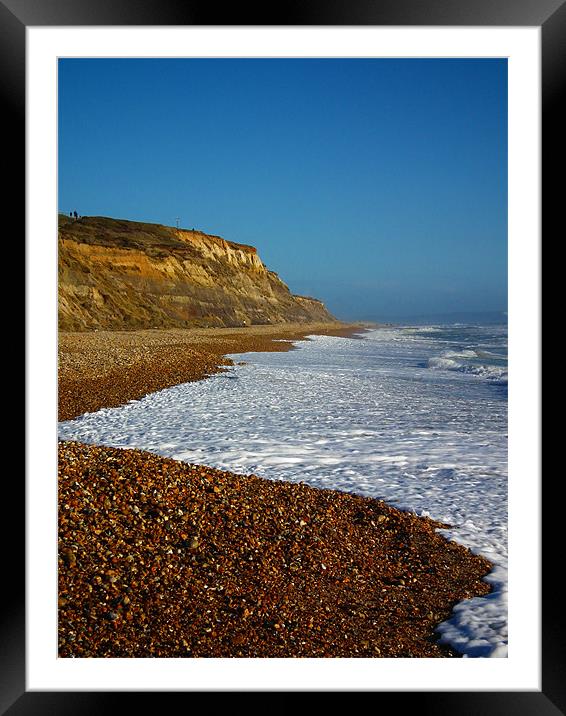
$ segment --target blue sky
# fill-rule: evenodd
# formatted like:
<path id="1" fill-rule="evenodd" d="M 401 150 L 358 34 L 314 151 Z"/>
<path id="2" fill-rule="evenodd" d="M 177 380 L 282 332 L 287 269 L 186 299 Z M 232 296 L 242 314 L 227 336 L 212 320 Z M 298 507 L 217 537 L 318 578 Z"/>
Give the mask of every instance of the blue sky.
<path id="1" fill-rule="evenodd" d="M 64 59 L 59 61 L 59 210 L 175 225 L 177 215 L 183 227 L 200 229 L 234 241 L 254 245 L 269 268 L 278 272 L 294 292 L 320 297 L 339 318 L 383 320 L 428 313 L 504 311 L 507 305 L 507 62 L 500 59 Z"/>

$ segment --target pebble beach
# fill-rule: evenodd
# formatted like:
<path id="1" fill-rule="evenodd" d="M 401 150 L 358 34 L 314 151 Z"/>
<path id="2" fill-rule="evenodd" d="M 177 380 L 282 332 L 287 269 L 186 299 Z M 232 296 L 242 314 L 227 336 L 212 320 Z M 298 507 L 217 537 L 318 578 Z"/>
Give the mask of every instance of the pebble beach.
<path id="1" fill-rule="evenodd" d="M 238 474 L 170 459 L 139 450 L 121 449 L 64 441 L 59 444 L 59 656 L 68 657 L 455 657 L 459 654 L 439 641 L 435 629 L 461 600 L 487 594 L 491 588 L 483 579 L 493 566 L 487 559 L 438 534 L 441 523 L 392 508 L 380 500 L 344 492 Z M 352 336 L 364 328 L 337 324 L 273 326 L 234 329 L 158 330 L 59 334 L 59 421 L 120 404 L 180 383 L 204 379 L 231 364 L 226 354 L 289 350 L 293 341 L 312 334 Z"/>

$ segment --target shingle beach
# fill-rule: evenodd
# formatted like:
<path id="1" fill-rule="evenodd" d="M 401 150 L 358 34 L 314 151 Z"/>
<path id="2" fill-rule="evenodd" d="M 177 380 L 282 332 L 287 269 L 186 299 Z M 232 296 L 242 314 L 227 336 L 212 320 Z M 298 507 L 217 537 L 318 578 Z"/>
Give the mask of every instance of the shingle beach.
<path id="1" fill-rule="evenodd" d="M 487 594 L 491 587 L 481 579 L 491 570 L 490 561 L 439 535 L 437 522 L 395 509 L 378 500 L 337 491 L 231 473 L 161 457 L 143 451 L 61 442 L 59 448 L 59 656 L 66 657 L 452 657 L 460 655 L 436 640 L 435 627 L 450 616 L 452 606 L 463 599 Z M 104 407 L 114 406 L 177 383 L 201 379 L 221 369 L 226 354 L 262 350 L 288 350 L 292 340 L 314 333 L 353 335 L 361 327 L 327 326 L 108 332 L 59 334 L 59 420 L 63 420 Z"/>

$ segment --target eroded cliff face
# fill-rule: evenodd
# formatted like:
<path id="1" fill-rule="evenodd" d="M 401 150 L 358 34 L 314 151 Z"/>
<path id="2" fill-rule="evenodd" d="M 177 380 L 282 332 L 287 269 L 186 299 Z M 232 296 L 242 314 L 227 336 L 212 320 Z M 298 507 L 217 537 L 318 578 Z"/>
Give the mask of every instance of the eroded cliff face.
<path id="1" fill-rule="evenodd" d="M 293 295 L 277 274 L 267 269 L 253 247 L 234 243 L 197 231 L 178 230 L 172 227 L 98 217 L 84 217 L 76 221 L 60 215 L 59 224 L 59 326 L 61 330 L 75 330 L 207 326 L 237 326 L 257 324 L 335 321 L 319 300 Z"/>

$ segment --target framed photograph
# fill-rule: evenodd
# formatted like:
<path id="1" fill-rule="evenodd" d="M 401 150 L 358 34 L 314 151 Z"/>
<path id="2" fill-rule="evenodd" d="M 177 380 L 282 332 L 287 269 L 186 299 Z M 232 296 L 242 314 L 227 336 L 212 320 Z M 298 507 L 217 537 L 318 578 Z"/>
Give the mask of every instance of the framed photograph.
<path id="1" fill-rule="evenodd" d="M 565 84 L 566 4 L 559 0 L 523 3 L 519 8 L 506 2 L 336 3 L 330 9 L 312 4 L 277 17 L 239 15 L 215 22 L 209 9 L 200 4 L 116 1 L 111 7 L 56 1 L 34 5 L 18 0 L 0 0 L 2 86 L 12 153 L 11 173 L 22 172 L 25 144 L 25 206 L 21 184 L 11 183 L 10 212 L 26 218 L 26 549 L 22 530 L 17 541 L 9 541 L 7 573 L 12 597 L 2 616 L 1 713 L 95 713 L 116 703 L 118 692 L 232 691 L 379 691 L 429 713 L 566 713 L 566 694 L 561 676 L 565 667 L 561 645 L 563 622 L 556 588 L 547 568 L 542 581 L 541 534 L 550 553 L 560 543 L 556 517 L 542 511 L 540 404 L 542 190 L 557 191 L 553 181 L 541 179 L 558 169 L 555 148 L 563 130 L 558 100 Z M 414 431 L 406 450 L 428 450 L 429 466 L 416 458 L 398 464 L 406 465 L 397 490 L 355 485 L 348 476 L 345 444 L 327 452 L 315 468 L 345 460 L 339 480 L 311 480 L 310 485 L 360 493 L 446 522 L 465 514 L 464 503 L 472 500 L 481 514 L 478 524 L 462 516 L 459 540 L 494 568 L 490 602 L 462 612 L 440 630 L 446 655 L 466 658 L 425 658 L 442 655 L 393 647 L 383 655 L 366 643 L 343 651 L 300 652 L 300 641 L 293 641 L 295 652 L 238 650 L 238 638 L 231 637 L 235 652 L 198 653 L 197 641 L 187 645 L 188 657 L 175 650 L 83 652 L 58 631 L 58 609 L 72 597 L 57 591 L 57 439 L 141 448 L 193 463 L 195 455 L 174 446 L 173 430 L 159 438 L 162 452 L 153 443 L 137 443 L 135 429 L 125 437 L 124 426 L 136 420 L 132 406 L 127 421 L 108 428 L 94 418 L 99 407 L 111 407 L 125 402 L 84 404 L 57 424 L 58 261 L 62 258 L 55 239 L 62 224 L 67 232 L 90 231 L 81 207 L 70 203 L 87 166 L 96 186 L 97 131 L 108 144 L 105 155 L 123 153 L 123 168 L 117 160 L 113 191 L 159 166 L 168 180 L 154 179 L 164 193 L 184 172 L 178 165 L 191 161 L 185 149 L 175 150 L 180 136 L 161 137 L 155 151 L 143 133 L 125 141 L 131 116 L 121 115 L 122 105 L 145 93 L 144 102 L 130 104 L 150 116 L 155 132 L 164 112 L 193 114 L 191 132 L 206 124 L 201 141 L 210 142 L 216 133 L 214 171 L 224 168 L 232 190 L 223 204 L 239 228 L 250 211 L 237 190 L 238 176 L 256 189 L 258 203 L 271 207 L 260 181 L 269 182 L 269 167 L 252 181 L 245 169 L 234 171 L 248 147 L 246 133 L 261 136 L 263 122 L 275 122 L 289 158 L 308 151 L 307 125 L 324 122 L 324 108 L 331 97 L 326 139 L 320 140 L 316 174 L 301 176 L 300 168 L 284 165 L 298 191 L 282 209 L 309 223 L 309 185 L 337 199 L 331 175 L 345 159 L 341 152 L 356 152 L 358 177 L 366 171 L 367 196 L 347 194 L 342 217 L 325 219 L 324 226 L 349 222 L 365 236 L 363 220 L 355 213 L 363 201 L 384 207 L 389 229 L 403 216 L 403 171 L 424 185 L 409 201 L 428 202 L 430 210 L 406 217 L 399 235 L 416 231 L 422 217 L 434 216 L 434 230 L 440 225 L 437 214 L 447 213 L 447 227 L 462 221 L 458 193 L 478 190 L 473 223 L 464 250 L 447 261 L 443 275 L 442 235 L 414 253 L 412 264 L 429 260 L 441 282 L 459 261 L 458 285 L 422 293 L 422 314 L 491 309 L 498 299 L 505 315 L 505 329 L 493 328 L 497 321 L 474 321 L 475 335 L 463 334 L 466 320 L 402 320 L 405 315 L 417 316 L 418 292 L 412 298 L 411 276 L 418 285 L 409 260 L 388 288 L 383 276 L 382 313 L 359 307 L 374 299 L 361 278 L 357 294 L 338 288 L 338 265 L 343 259 L 320 257 L 332 278 L 318 281 L 298 268 L 292 289 L 304 295 L 284 298 L 294 311 L 327 319 L 314 296 L 321 291 L 329 312 L 353 323 L 355 320 L 409 324 L 403 343 L 391 328 L 396 352 L 387 353 L 387 376 L 412 360 L 420 381 L 432 376 L 443 416 L 431 418 L 431 435 L 435 435 L 435 419 L 460 424 L 456 404 L 466 411 L 466 431 L 478 431 L 472 440 L 470 492 L 458 494 L 456 470 L 430 452 L 428 435 L 419 443 L 423 422 L 406 429 Z M 371 118 L 377 98 L 403 106 L 403 137 L 417 136 L 413 150 L 379 146 L 389 173 L 399 155 L 399 178 L 391 172 L 379 198 L 372 191 L 376 168 L 370 164 Z M 218 259 L 219 237 L 183 227 L 186 220 L 171 206 L 155 220 L 168 226 L 153 249 L 158 260 L 179 240 L 204 236 Z M 470 412 L 468 380 L 505 392 L 484 403 L 502 416 L 498 425 Z M 195 120 L 207 99 L 219 114 L 227 110 L 212 94 L 225 93 L 241 129 L 225 141 L 227 117 Z M 170 77 L 195 62 L 195 106 L 176 96 Z M 266 447 L 262 464 L 270 466 L 272 478 L 286 480 L 287 470 L 304 444 L 277 458 Z M 285 267 L 310 240 L 283 238 L 268 260 Z M 433 475 L 445 492 L 432 509 L 409 480 Z M 102 614 L 101 633 L 132 617 L 122 596 Z M 271 319 L 228 306 L 225 315 L 235 316 L 218 325 L 245 328 Z M 228 236 L 224 224 L 217 230 L 246 261 L 262 264 L 247 244 L 247 235 Z M 365 432 L 359 415 L 353 452 L 369 454 L 382 437 Z M 275 390 L 273 372 L 263 392 L 242 410 L 250 419 L 258 419 L 260 404 Z M 303 411 L 295 416 L 320 444 L 326 441 L 316 417 Z M 87 305 L 76 290 L 69 310 L 67 330 L 78 330 L 73 321 Z M 280 442 L 289 441 L 274 402 L 268 424 Z M 255 469 L 265 439 L 260 435 L 252 450 L 260 451 L 234 472 L 262 474 Z M 199 541 L 189 531 L 177 546 L 194 560 Z M 444 380 L 459 387 L 449 408 L 439 400 Z M 71 123 L 79 124 L 94 140 L 82 153 Z M 187 303 L 177 287 L 168 299 L 168 317 Z M 300 394 L 305 402 L 317 394 L 332 400 L 322 381 Z M 207 456 L 201 462 L 223 470 L 236 453 L 224 445 L 227 462 Z M 419 363 L 409 342 L 421 341 L 427 348 L 426 363 Z M 210 425 L 227 417 L 207 404 L 202 411 Z M 286 626 L 265 616 L 265 625 L 279 640 Z M 454 194 L 435 192 L 426 182 L 454 183 Z M 154 220 L 135 209 L 135 190 L 127 219 Z M 261 88 L 266 97 L 248 114 L 244 108 Z M 507 433 L 507 323 L 509 328 L 509 432 Z M 294 401 L 277 398 L 287 420 L 292 415 Z M 144 430 L 150 430 L 152 405 L 141 408 Z M 395 588 L 408 589 L 406 573 L 394 572 Z M 264 227 L 274 225 L 277 218 L 257 208 Z M 369 240 L 349 241 L 353 250 L 369 251 Z M 22 499 L 22 491 L 9 484 L 11 505 Z M 449 101 L 434 89 L 453 82 Z M 560 205 L 545 197 L 545 219 Z M 162 154 L 158 163 L 143 162 L 152 150 Z M 358 373 L 375 358 L 359 355 Z M 393 395 L 387 420 L 402 406 Z M 335 140 L 355 123 L 344 146 Z M 243 359 L 228 377 L 246 372 Z M 343 107 L 373 93 L 367 104 Z M 370 458 L 356 458 L 353 468 L 371 463 Z M 414 169 L 422 151 L 427 169 Z M 311 238 L 311 265 L 319 245 Z M 238 443 L 238 425 L 226 427 Z M 214 191 L 194 201 L 214 201 Z M 477 302 L 478 292 L 497 298 Z M 343 390 L 364 392 L 344 381 Z M 376 69 L 385 82 L 372 84 Z M 206 309 L 195 318 L 206 326 Z M 393 119 L 383 123 L 394 137 Z M 200 419 L 185 429 L 198 432 Z M 290 122 L 300 130 L 286 136 Z M 274 151 L 266 139 L 264 156 Z M 290 479 L 304 489 L 299 474 Z M 337 363 L 335 378 L 346 370 Z M 465 169 L 458 175 L 458 155 Z"/>

